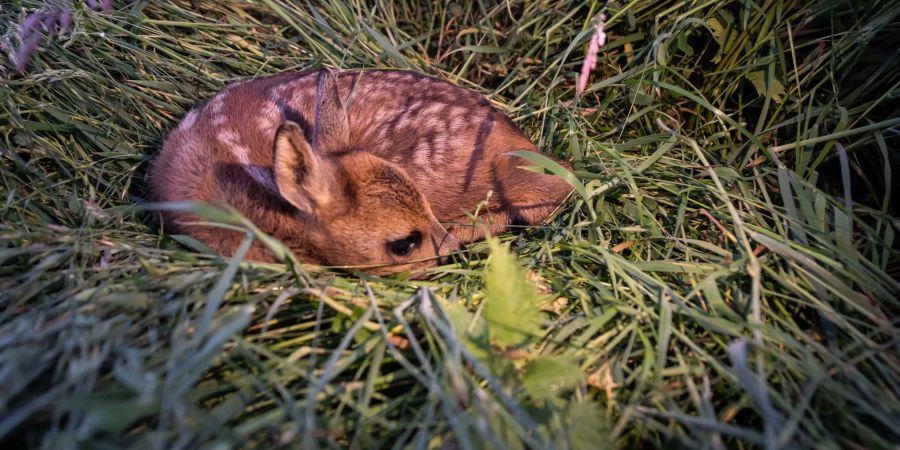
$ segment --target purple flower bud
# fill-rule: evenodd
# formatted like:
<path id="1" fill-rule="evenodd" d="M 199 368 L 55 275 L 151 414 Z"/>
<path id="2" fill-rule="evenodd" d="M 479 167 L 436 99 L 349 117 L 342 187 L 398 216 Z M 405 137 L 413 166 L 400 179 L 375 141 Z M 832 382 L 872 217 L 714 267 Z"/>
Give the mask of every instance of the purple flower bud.
<path id="1" fill-rule="evenodd" d="M 73 13 L 70 8 L 66 7 L 62 11 L 59 18 L 59 25 L 60 29 L 59 34 L 61 35 L 69 31 L 72 23 Z"/>
<path id="2" fill-rule="evenodd" d="M 48 33 L 54 31 L 60 12 L 59 10 L 54 10 L 45 14 L 41 24 L 43 30 Z"/>
<path id="3" fill-rule="evenodd" d="M 112 8 L 112 0 L 102 0 L 102 9 L 103 13 L 108 14 L 111 12 Z"/>
<path id="4" fill-rule="evenodd" d="M 97 0 L 86 0 L 86 2 L 88 6 L 91 10 L 96 10 L 99 5 L 98 4 Z"/>
<path id="5" fill-rule="evenodd" d="M 23 74 L 25 69 L 30 62 L 33 55 L 36 50 L 41 37 L 41 35 L 37 33 L 32 33 L 28 38 L 24 40 L 22 46 L 17 51 L 15 55 L 15 70 L 19 75 Z"/>
<path id="6" fill-rule="evenodd" d="M 30 34 L 33 29 L 44 16 L 46 14 L 42 11 L 38 11 L 31 14 L 24 20 L 20 26 L 19 33 L 19 37 L 23 39 Z"/>

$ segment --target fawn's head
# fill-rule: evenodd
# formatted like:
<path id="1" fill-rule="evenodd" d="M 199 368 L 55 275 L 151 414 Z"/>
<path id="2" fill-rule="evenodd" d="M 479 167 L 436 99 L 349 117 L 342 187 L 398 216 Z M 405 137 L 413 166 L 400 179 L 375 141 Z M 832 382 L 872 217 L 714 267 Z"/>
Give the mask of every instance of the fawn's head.
<path id="1" fill-rule="evenodd" d="M 286 121 L 279 127 L 274 140 L 274 178 L 280 195 L 297 209 L 298 218 L 304 222 L 304 245 L 310 246 L 324 264 L 336 266 L 379 266 L 362 268 L 368 272 L 383 274 L 433 266 L 439 258 L 458 248 L 457 242 L 436 219 L 424 196 L 405 172 L 393 163 L 364 152 L 340 152 L 349 146 L 349 127 L 346 112 L 338 93 L 334 75 L 322 69 L 317 80 L 315 117 L 311 142 L 307 139 L 303 129 L 294 122 Z"/>

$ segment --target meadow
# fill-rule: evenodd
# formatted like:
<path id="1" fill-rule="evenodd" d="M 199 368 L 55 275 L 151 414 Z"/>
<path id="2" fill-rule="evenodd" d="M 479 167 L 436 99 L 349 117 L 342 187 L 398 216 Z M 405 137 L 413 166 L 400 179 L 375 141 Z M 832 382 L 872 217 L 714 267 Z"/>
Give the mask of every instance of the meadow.
<path id="1" fill-rule="evenodd" d="M 811 448 L 890 449 L 900 443 L 900 255 L 895 239 L 900 226 L 894 168 L 900 168 L 900 4 L 891 1 L 787 0 L 612 1 L 534 0 L 425 2 L 411 0 L 90 1 L 5 0 L 0 6 L 0 371 L 0 448 L 181 449 L 278 448 L 692 448 Z M 477 91 L 513 118 L 545 153 L 573 162 L 573 195 L 545 226 L 511 232 L 470 246 L 449 264 L 417 274 L 384 277 L 299 263 L 264 264 L 217 256 L 192 238 L 159 232 L 146 208 L 146 172 L 167 131 L 192 107 L 235 80 L 320 67 L 413 69 Z M 282 248 L 234 213 L 193 205 L 211 223 L 247 229 L 247 239 Z M 582 66 L 600 14 L 604 13 L 606 38 L 582 95 L 575 96 Z"/>

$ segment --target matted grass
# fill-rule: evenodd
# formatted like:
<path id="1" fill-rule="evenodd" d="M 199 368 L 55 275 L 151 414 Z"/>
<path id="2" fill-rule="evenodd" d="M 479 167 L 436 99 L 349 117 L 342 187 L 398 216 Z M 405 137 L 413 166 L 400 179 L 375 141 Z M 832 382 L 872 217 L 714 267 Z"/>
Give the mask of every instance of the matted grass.
<path id="1" fill-rule="evenodd" d="M 884 1 L 782 0 L 596 3 L 557 1 L 362 2 L 357 0 L 210 2 L 118 2 L 108 16 L 74 3 L 73 28 L 58 38 L 46 37 L 23 75 L 6 59 L 0 73 L 0 446 L 56 448 L 238 448 L 261 447 L 521 448 L 674 447 L 697 448 L 891 448 L 900 442 L 899 282 L 895 174 L 900 125 L 900 4 Z M 478 243 L 427 281 L 373 277 L 296 265 L 264 266 L 210 256 L 186 239 L 159 235 L 136 205 L 146 197 L 145 171 L 164 135 L 186 110 L 233 80 L 319 66 L 412 68 L 482 92 L 517 121 L 545 151 L 572 161 L 585 195 L 574 195 L 548 226 L 503 236 L 515 257 L 498 244 Z M 59 2 L 15 0 L 0 7 L 0 48 L 11 56 L 20 44 L 19 25 L 29 13 Z M 575 100 L 576 77 L 599 12 L 606 13 L 608 40 L 584 97 Z"/>

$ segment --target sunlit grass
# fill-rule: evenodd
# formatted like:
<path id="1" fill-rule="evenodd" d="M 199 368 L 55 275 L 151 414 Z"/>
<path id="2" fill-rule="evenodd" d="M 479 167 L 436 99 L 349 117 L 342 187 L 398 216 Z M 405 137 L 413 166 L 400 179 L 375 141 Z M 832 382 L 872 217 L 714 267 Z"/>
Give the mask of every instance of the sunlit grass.
<path id="1" fill-rule="evenodd" d="M 305 2 L 267 0 L 246 2 L 117 2 L 109 15 L 74 2 L 72 28 L 60 36 L 45 36 L 22 76 L 6 58 L 0 71 L 0 446 L 58 448 L 237 448 L 256 447 L 573 448 L 669 446 L 691 448 L 890 448 L 900 441 L 900 372 L 896 182 L 900 123 L 900 6 L 890 2 L 662 2 L 641 0 L 620 4 L 557 2 L 325 2 L 313 9 Z M 234 80 L 320 66 L 412 68 L 479 91 L 512 116 L 545 152 L 573 162 L 579 188 L 549 225 L 471 246 L 464 255 L 423 282 L 328 271 L 305 265 L 263 265 L 219 258 L 184 238 L 161 235 L 139 205 L 147 198 L 145 172 L 164 135 L 186 110 Z M 52 2 L 14 1 L 0 8 L 0 50 L 13 56 L 21 44 L 17 32 L 25 16 Z M 582 97 L 574 97 L 578 74 L 599 12 L 605 13 L 608 38 Z M 241 219 L 209 211 L 215 220 L 240 224 Z"/>

